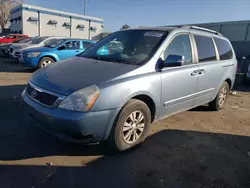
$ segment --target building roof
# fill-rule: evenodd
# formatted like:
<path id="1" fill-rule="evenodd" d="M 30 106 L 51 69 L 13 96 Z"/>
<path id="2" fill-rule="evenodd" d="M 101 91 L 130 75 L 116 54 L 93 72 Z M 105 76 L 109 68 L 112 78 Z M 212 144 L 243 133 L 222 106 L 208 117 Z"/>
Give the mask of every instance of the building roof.
<path id="1" fill-rule="evenodd" d="M 243 24 L 247 23 L 247 24 L 249 23 L 250 25 L 250 20 L 241 20 L 237 21 L 230 21 L 214 22 L 201 23 L 185 24 L 181 24 L 175 25 L 165 26 L 168 27 L 176 27 L 184 25 L 196 25 L 194 26 L 201 25 L 224 25 L 239 24 Z"/>
<path id="2" fill-rule="evenodd" d="M 55 15 L 65 17 L 71 17 L 77 19 L 90 20 L 96 22 L 103 23 L 103 19 L 94 17 L 87 16 L 79 14 L 77 14 L 61 11 L 56 10 L 52 9 L 49 9 L 41 7 L 31 5 L 27 4 L 21 4 L 17 6 L 13 8 L 12 8 L 10 12 L 11 14 L 22 10 L 25 10 L 33 12 L 38 12 L 38 11 L 42 13 L 47 14 Z"/>

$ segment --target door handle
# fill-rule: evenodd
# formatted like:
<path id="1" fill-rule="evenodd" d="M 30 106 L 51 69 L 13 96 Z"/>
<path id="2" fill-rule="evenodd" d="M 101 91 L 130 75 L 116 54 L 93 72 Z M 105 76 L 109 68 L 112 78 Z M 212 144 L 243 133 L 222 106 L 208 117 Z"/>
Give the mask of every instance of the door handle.
<path id="1" fill-rule="evenodd" d="M 77 52 L 81 52 L 78 50 L 74 51 Z"/>
<path id="2" fill-rule="evenodd" d="M 192 72 L 191 75 L 191 76 L 195 76 L 199 75 L 199 70 L 196 70 Z"/>
<path id="3" fill-rule="evenodd" d="M 200 75 L 204 75 L 205 74 L 205 70 L 204 69 L 200 69 L 199 72 Z"/>

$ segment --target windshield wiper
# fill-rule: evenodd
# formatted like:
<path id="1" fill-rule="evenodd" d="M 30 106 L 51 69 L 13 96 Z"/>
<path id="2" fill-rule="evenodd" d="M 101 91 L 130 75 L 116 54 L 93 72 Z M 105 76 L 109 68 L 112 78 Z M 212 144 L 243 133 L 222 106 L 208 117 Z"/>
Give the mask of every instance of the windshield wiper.
<path id="1" fill-rule="evenodd" d="M 81 56 L 86 58 L 93 59 L 103 61 L 113 62 L 118 63 L 122 63 L 125 61 L 121 60 L 113 59 L 104 58 L 100 56 L 85 56 L 87 57 L 83 56 Z"/>

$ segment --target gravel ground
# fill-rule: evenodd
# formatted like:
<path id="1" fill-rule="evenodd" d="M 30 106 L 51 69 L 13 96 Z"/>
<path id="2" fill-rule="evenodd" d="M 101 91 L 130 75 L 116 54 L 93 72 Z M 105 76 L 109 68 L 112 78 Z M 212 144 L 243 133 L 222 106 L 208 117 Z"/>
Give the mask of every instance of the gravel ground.
<path id="1" fill-rule="evenodd" d="M 151 134 L 142 146 L 122 154 L 110 154 L 103 145 L 84 146 L 64 143 L 38 128 L 34 124 L 20 105 L 21 100 L 20 93 L 33 71 L 24 68 L 12 60 L 5 58 L 0 58 L 0 65 L 0 188 L 50 188 L 58 187 L 62 188 L 109 187 L 143 187 L 152 188 L 156 187 L 197 188 L 208 188 L 212 187 L 219 188 L 250 188 L 250 87 L 237 87 L 237 94 L 229 97 L 225 109 L 219 112 L 212 112 L 205 106 L 172 116 L 166 119 L 154 123 Z"/>

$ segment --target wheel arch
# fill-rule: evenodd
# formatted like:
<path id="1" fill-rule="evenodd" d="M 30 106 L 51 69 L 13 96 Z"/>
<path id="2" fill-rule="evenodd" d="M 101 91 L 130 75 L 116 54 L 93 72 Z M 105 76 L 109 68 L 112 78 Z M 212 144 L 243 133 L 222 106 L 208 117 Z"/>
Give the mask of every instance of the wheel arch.
<path id="1" fill-rule="evenodd" d="M 43 56 L 39 57 L 38 63 L 40 63 L 40 62 L 43 58 L 47 57 L 52 58 L 56 63 L 58 60 L 58 58 L 53 55 L 49 54 L 44 54 L 46 55 L 41 55 Z"/>
<path id="2" fill-rule="evenodd" d="M 224 81 L 228 83 L 230 91 L 232 88 L 232 80 L 229 78 L 228 78 Z"/>
<path id="3" fill-rule="evenodd" d="M 216 89 L 213 96 L 212 97 L 210 101 L 213 101 L 216 97 L 221 87 L 224 82 L 227 82 L 229 86 L 230 91 L 231 90 L 233 86 L 233 83 L 231 78 L 227 77 L 227 78 L 222 80 L 218 88 L 216 88 Z"/>
<path id="4" fill-rule="evenodd" d="M 140 94 L 138 95 L 137 95 L 130 99 L 130 100 L 132 99 L 136 99 L 141 101 L 145 103 L 148 107 L 150 111 L 151 115 L 151 123 L 155 120 L 156 106 L 154 100 L 148 95 L 144 94 Z"/>
<path id="5" fill-rule="evenodd" d="M 148 107 L 151 113 L 151 122 L 153 122 L 156 118 L 157 120 L 157 112 L 158 114 L 157 104 L 153 96 L 149 93 L 145 91 L 139 91 L 141 92 L 137 92 L 132 95 L 129 96 L 126 100 L 121 103 L 119 110 L 117 113 L 115 119 L 114 117 L 114 122 L 115 120 L 120 113 L 122 109 L 129 100 L 134 99 L 140 100 L 145 103 Z M 114 124 L 113 120 L 112 122 L 107 129 L 105 134 L 104 139 L 105 140 L 107 139 Z"/>

